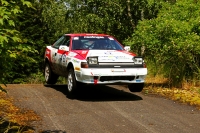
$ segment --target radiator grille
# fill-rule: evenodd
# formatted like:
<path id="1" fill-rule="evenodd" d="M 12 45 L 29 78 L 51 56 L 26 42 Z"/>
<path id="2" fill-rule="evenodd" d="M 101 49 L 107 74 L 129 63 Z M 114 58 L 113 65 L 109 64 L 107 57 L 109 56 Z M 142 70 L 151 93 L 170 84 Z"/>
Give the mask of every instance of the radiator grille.
<path id="1" fill-rule="evenodd" d="M 100 63 L 93 65 L 94 64 L 89 64 L 89 68 L 143 68 L 143 64 L 138 64 L 140 65 L 136 64 L 132 63 L 134 62 L 127 63 L 123 62 L 125 63 L 119 62 L 121 63 L 118 62 L 117 64 L 116 62 L 112 63 L 107 63 L 103 62 L 105 63 L 101 62 Z"/>

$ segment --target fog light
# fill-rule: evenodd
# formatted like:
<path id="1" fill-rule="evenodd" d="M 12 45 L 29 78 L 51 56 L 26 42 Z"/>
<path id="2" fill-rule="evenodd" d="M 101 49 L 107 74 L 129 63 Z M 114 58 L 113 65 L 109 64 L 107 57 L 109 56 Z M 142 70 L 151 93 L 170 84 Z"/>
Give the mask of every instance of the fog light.
<path id="1" fill-rule="evenodd" d="M 81 62 L 81 68 L 88 68 L 88 63 L 86 62 Z"/>

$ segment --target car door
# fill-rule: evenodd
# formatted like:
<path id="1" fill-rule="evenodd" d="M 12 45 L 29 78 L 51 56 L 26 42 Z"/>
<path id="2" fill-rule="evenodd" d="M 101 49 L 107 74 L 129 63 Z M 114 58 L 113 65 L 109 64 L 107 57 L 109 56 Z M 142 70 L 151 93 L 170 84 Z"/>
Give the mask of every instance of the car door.
<path id="1" fill-rule="evenodd" d="M 71 37 L 69 36 L 65 36 L 65 38 L 63 42 L 59 47 L 58 54 L 59 58 L 59 62 L 58 66 L 59 64 L 59 70 L 62 72 L 60 73 L 62 76 L 66 76 L 67 65 L 68 61 L 67 62 L 68 57 L 67 59 L 69 52 L 70 39 Z"/>
<path id="2" fill-rule="evenodd" d="M 59 64 L 60 60 L 60 57 L 58 51 L 59 53 L 59 48 L 62 43 L 64 42 L 65 38 L 63 35 L 62 37 L 57 40 L 52 46 L 51 55 L 51 61 L 53 66 L 54 72 L 60 75 L 60 68 Z"/>

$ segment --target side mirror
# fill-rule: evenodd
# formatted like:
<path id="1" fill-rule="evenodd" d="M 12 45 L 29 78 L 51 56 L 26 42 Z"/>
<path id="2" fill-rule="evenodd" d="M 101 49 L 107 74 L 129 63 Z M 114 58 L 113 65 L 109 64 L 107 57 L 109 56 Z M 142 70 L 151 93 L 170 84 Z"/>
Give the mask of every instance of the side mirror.
<path id="1" fill-rule="evenodd" d="M 124 48 L 126 51 L 130 51 L 130 46 L 125 46 Z"/>
<path id="2" fill-rule="evenodd" d="M 69 47 L 67 46 L 61 45 L 59 48 L 60 50 L 69 51 Z"/>

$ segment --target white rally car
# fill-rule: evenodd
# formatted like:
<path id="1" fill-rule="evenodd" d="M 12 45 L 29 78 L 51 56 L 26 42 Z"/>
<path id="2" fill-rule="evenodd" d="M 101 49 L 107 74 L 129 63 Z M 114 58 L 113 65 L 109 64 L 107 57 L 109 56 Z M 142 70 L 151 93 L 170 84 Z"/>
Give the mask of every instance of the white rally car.
<path id="1" fill-rule="evenodd" d="M 92 84 L 96 85 L 105 84 L 103 85 L 112 84 L 123 84 L 128 85 L 129 90 L 132 92 L 139 92 L 143 90 L 145 77 L 147 74 L 147 70 L 146 66 L 142 57 L 136 56 L 136 54 L 129 52 L 113 37 L 108 35 L 102 34 L 65 34 L 60 38 L 52 45 L 46 47 L 45 56 L 45 68 L 44 72 L 45 78 L 47 84 L 55 84 L 59 76 L 63 76 L 67 78 L 68 84 L 68 91 L 71 95 L 78 89 L 79 89 L 81 84 Z"/>

